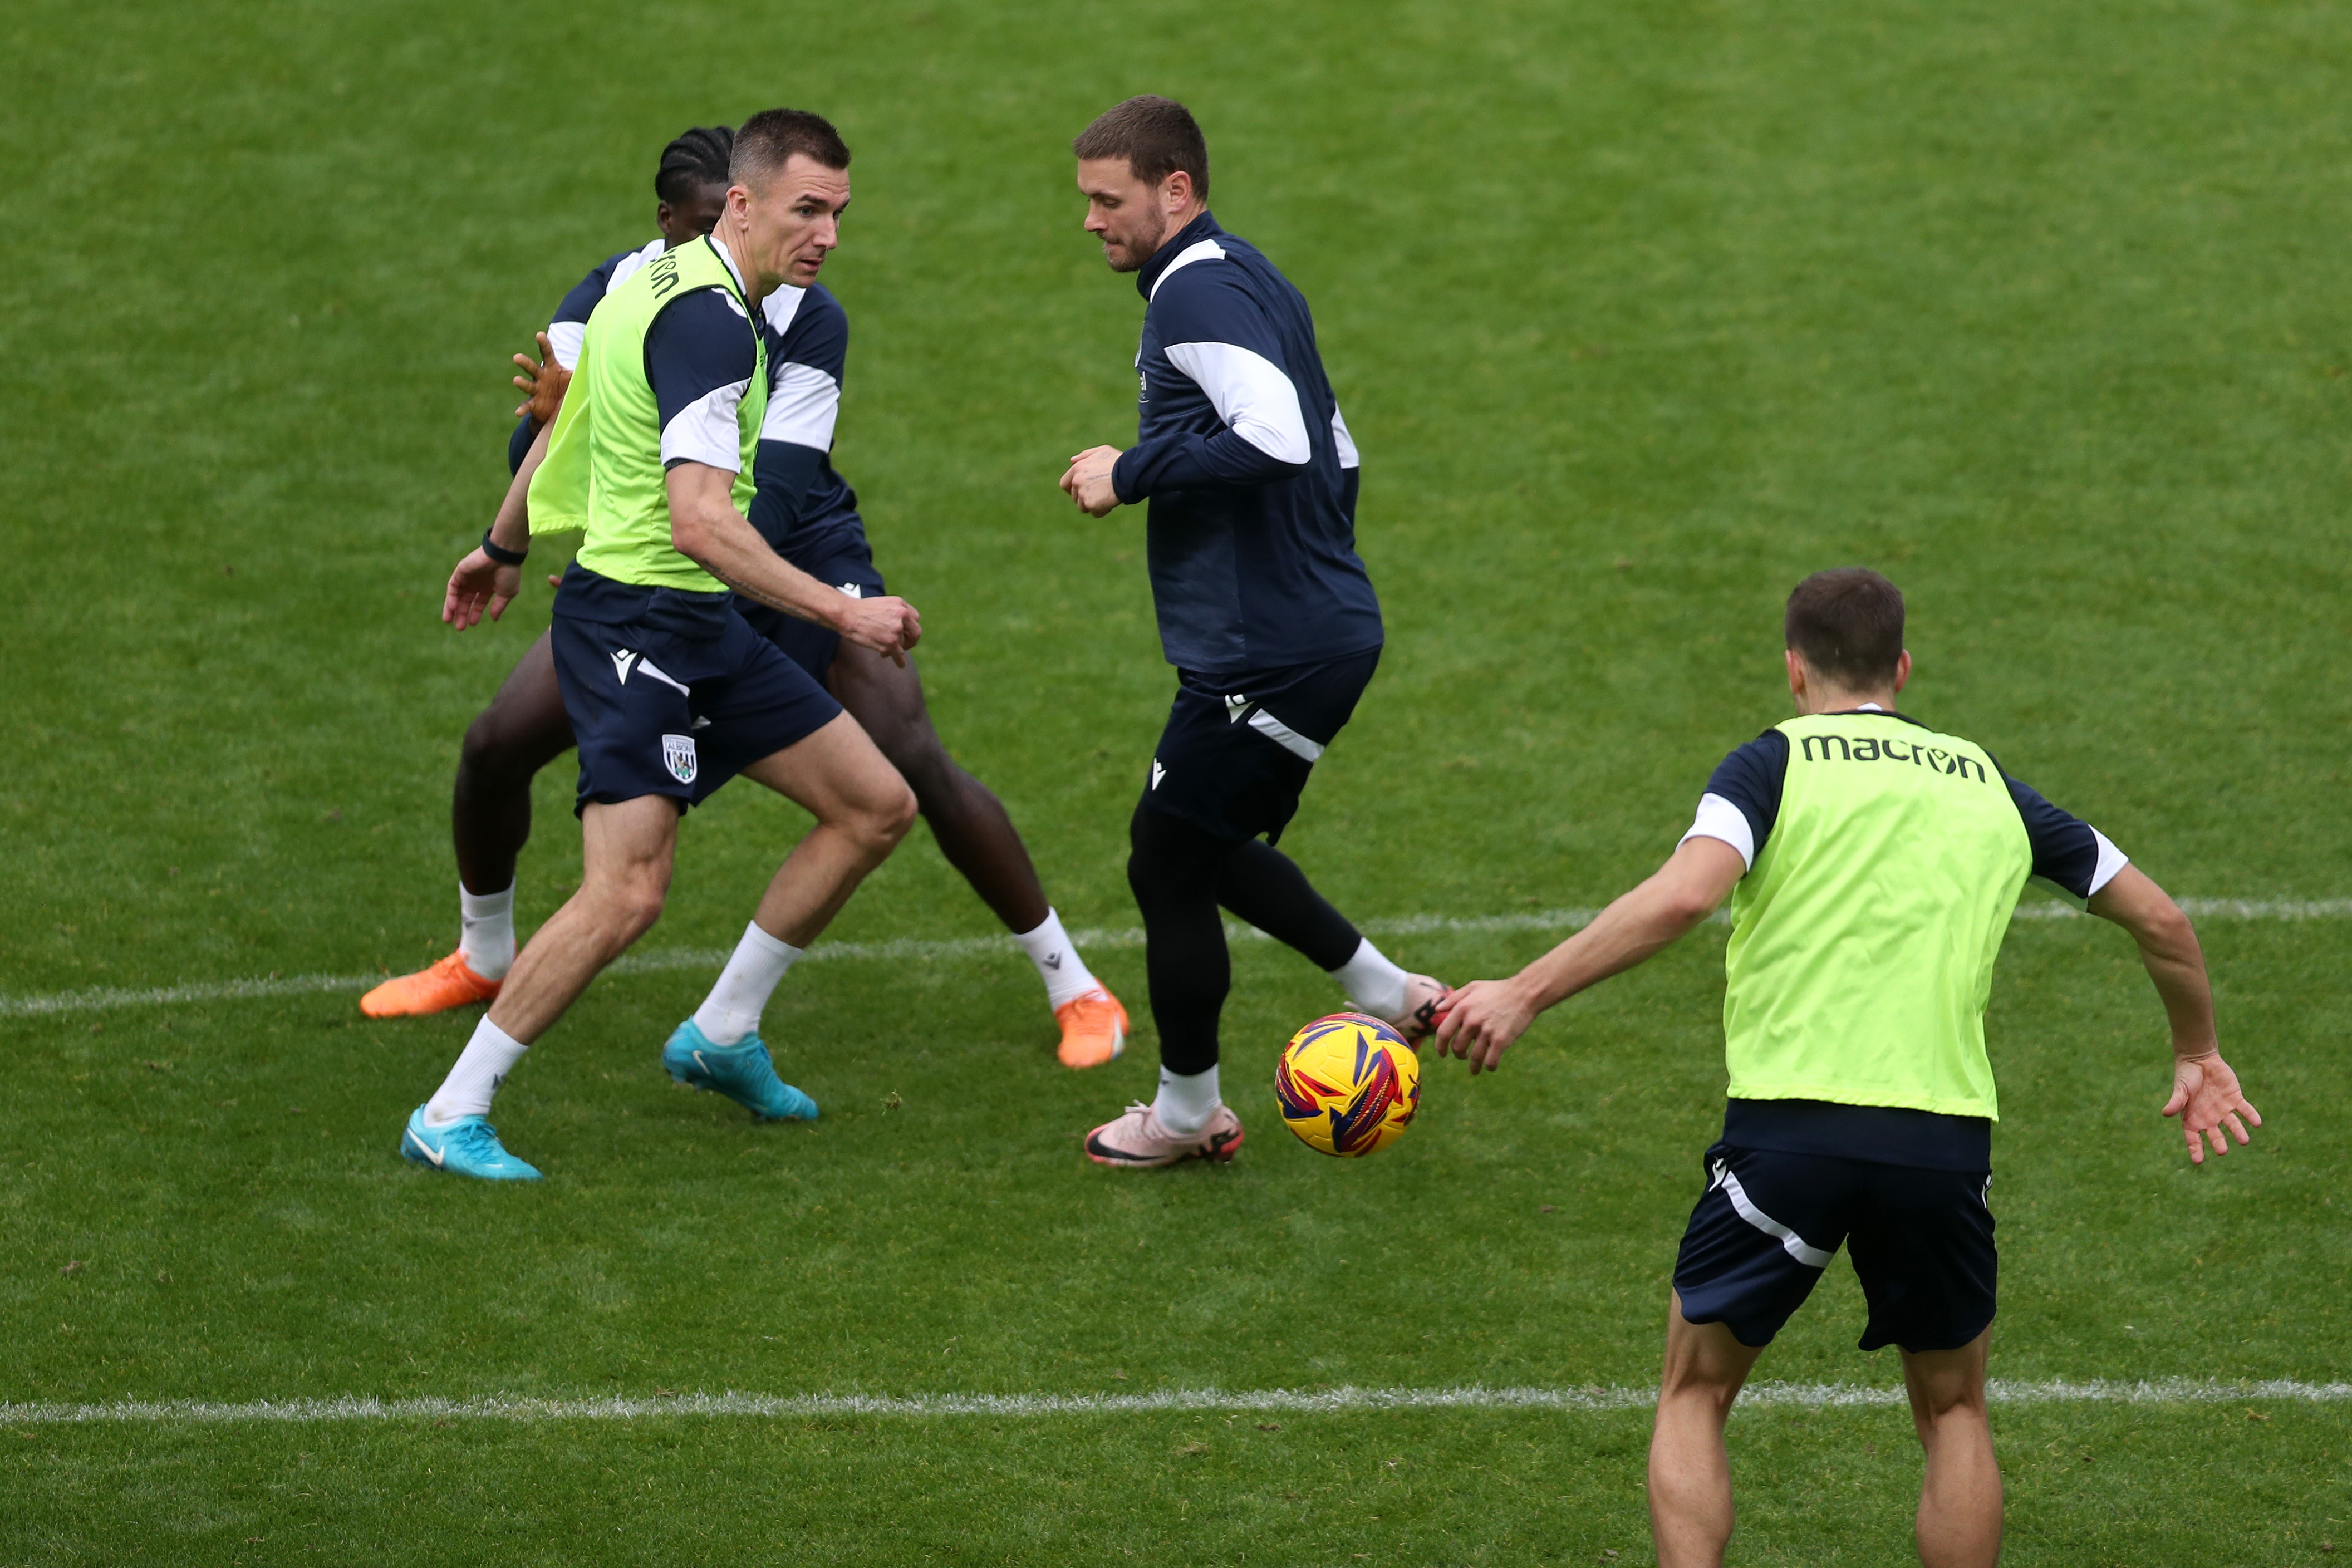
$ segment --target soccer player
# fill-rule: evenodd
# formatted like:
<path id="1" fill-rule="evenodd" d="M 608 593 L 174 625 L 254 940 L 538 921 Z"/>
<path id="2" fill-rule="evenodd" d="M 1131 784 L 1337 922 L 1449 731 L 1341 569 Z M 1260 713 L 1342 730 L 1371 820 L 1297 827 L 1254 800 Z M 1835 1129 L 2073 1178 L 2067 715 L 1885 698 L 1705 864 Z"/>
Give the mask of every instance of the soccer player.
<path id="1" fill-rule="evenodd" d="M 2175 1073 L 2164 1115 L 2179 1117 L 2192 1163 L 2262 1124 L 2220 1051 L 2200 946 L 2183 912 L 2102 835 L 2006 774 L 1984 748 L 1895 711 L 1910 672 L 1902 595 L 1879 573 L 1852 569 L 1817 573 L 1798 586 L 1786 604 L 1786 674 L 1798 715 L 1732 752 L 1712 775 L 1691 829 L 1662 869 L 1515 978 L 1465 985 L 1444 1008 L 1436 1045 L 1491 1071 L 1538 1013 L 1656 953 L 1733 898 L 1724 1016 L 1729 1082 L 1723 1133 L 1703 1159 L 1706 1180 L 1677 1258 L 1648 1487 L 1659 1562 L 1667 1568 L 1719 1563 L 1734 1522 L 1724 1421 L 1751 1367 L 1845 1242 L 1869 1305 L 1862 1350 L 1897 1344 L 1926 1468 L 1916 1535 L 1922 1562 L 1958 1568 L 1996 1560 L 2002 1497 L 1984 1406 L 1987 1345 L 1997 1302 L 1990 1156 L 1996 1099 L 1982 1025 L 1995 959 L 2018 896 L 2029 877 L 2131 933 L 2169 1019 Z"/>
<path id="2" fill-rule="evenodd" d="M 1060 483 L 1079 509 L 1097 517 L 1149 497 L 1148 559 L 1164 655 L 1179 670 L 1178 692 L 1130 826 L 1129 880 L 1144 920 L 1151 1005 L 1161 1040 L 1158 1095 L 1090 1133 L 1086 1149 L 1097 1163 L 1136 1169 L 1233 1157 L 1244 1132 L 1220 1095 L 1218 1019 L 1231 979 L 1220 904 L 1331 972 L 1356 1009 L 1394 1022 L 1415 1039 L 1425 1032 L 1446 988 L 1394 965 L 1312 888 L 1299 868 L 1275 848 L 1315 764 L 1348 721 L 1379 660 L 1384 635 L 1376 595 L 1353 544 L 1359 458 L 1325 375 L 1306 301 L 1258 250 L 1222 229 L 1208 210 L 1208 151 L 1193 117 L 1178 102 L 1146 95 L 1107 110 L 1073 142 L 1087 220 L 1113 271 L 1134 274 L 1146 304 L 1141 339 L 1139 440 L 1127 450 L 1100 445 L 1074 456 Z"/>
<path id="3" fill-rule="evenodd" d="M 1074 1069 L 1102 1065 L 1122 1053 L 1129 1019 L 1118 999 L 1091 973 L 1045 896 L 1023 841 L 998 799 L 950 758 L 929 718 L 916 668 L 843 640 L 835 628 L 742 599 L 737 606 L 756 629 L 817 679 L 857 720 L 913 789 L 941 851 L 1020 942 L 1040 977 L 1060 1030 L 1058 1059 Z M 422 1015 L 493 998 L 516 951 L 512 911 L 517 858 L 530 833 L 531 778 L 573 744 L 547 637 L 540 638 L 466 734 L 451 812 L 460 878 L 461 931 L 457 950 L 424 970 L 390 980 L 362 998 L 362 1011 L 377 1017 Z M 829 463 L 849 340 L 845 313 L 826 289 L 814 282 L 779 285 L 762 302 L 770 378 L 769 407 L 756 460 L 751 523 L 784 559 L 852 600 L 885 597 L 852 489 Z M 536 366 L 519 354 L 529 394 L 509 454 L 517 476 L 507 504 L 518 512 L 545 443 L 537 423 L 551 416 L 592 311 L 606 292 L 670 246 L 708 232 L 724 204 L 730 131 L 696 128 L 665 149 L 656 183 L 663 239 L 607 259 L 565 297 L 543 339 L 549 363 Z M 824 255 L 818 246 L 808 267 L 812 280 Z"/>
<path id="4" fill-rule="evenodd" d="M 674 1033 L 662 1056 L 674 1078 L 727 1094 L 765 1119 L 814 1117 L 815 1105 L 779 1078 L 756 1030 L 763 1006 L 788 968 L 910 827 L 918 808 L 910 789 L 834 697 L 734 612 L 730 592 L 836 627 L 847 641 L 895 656 L 919 641 L 920 619 L 902 600 L 851 598 L 783 561 L 744 516 L 770 393 L 760 312 L 776 288 L 810 284 L 848 200 L 847 152 L 831 126 L 814 115 L 778 109 L 752 118 L 736 134 L 727 210 L 711 235 L 663 254 L 607 294 L 591 319 L 575 376 L 529 493 L 530 530 L 586 535 L 555 601 L 551 652 L 579 753 L 578 808 L 583 833 L 583 885 L 526 945 L 446 1081 L 408 1120 L 401 1152 L 415 1163 L 490 1180 L 536 1179 L 539 1172 L 507 1151 L 485 1118 L 495 1091 L 532 1041 L 658 917 L 667 889 L 679 816 L 740 772 L 799 802 L 817 821 L 779 869 L 709 1000 Z M 462 629 L 514 595 L 530 536 L 509 508 L 452 574 L 444 615 Z"/>

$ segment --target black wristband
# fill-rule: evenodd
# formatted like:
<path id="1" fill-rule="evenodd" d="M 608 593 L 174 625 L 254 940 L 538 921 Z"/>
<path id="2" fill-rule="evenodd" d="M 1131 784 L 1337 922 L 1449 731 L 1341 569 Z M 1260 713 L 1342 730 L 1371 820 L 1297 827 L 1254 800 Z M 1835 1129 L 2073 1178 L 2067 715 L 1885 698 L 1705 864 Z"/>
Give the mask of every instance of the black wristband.
<path id="1" fill-rule="evenodd" d="M 491 535 L 491 530 L 486 529 L 481 543 L 482 551 L 496 564 L 511 567 L 522 565 L 527 559 L 527 550 L 510 550 L 496 543 Z"/>

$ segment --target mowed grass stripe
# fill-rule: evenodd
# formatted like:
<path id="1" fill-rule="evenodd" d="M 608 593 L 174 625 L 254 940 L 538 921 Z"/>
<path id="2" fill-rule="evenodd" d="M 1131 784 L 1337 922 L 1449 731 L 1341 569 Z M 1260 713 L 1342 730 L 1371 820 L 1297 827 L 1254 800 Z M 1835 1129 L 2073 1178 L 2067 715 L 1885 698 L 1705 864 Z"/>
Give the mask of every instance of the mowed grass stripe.
<path id="1" fill-rule="evenodd" d="M 274 976 L 151 988 L 95 988 L 34 997 L 0 998 L 0 1017 L 26 1017 L 363 990 L 387 977 L 380 974 Z M 1575 908 L 1482 916 L 1414 915 L 1361 922 L 1360 930 L 1387 937 L 1440 933 L 1486 934 L 1578 929 L 1596 916 L 1597 909 Z M 872 943 L 824 943 L 814 948 L 801 960 L 940 962 L 1015 953 L 1018 946 L 1008 936 L 950 939 L 901 938 Z M 2352 918 L 2352 898 L 2300 901 L 2191 898 L 2179 901 L 2193 918 L 2250 921 L 2319 921 Z M 632 974 L 720 967 L 730 955 L 719 948 L 677 948 L 628 955 L 607 972 Z M 1144 940 L 1141 927 L 1087 929 L 1071 935 L 1081 950 L 1140 947 Z M 2038 903 L 2020 905 L 2013 917 L 2021 921 L 2071 920 L 2084 916 L 2063 903 Z M 1228 922 L 1227 935 L 1236 940 L 1272 940 L 1253 927 Z M 1727 923 L 1719 911 L 1714 923 Z"/>
<path id="2" fill-rule="evenodd" d="M 234 1403 L 130 1400 L 91 1405 L 0 1404 L 0 1424 L 167 1423 L 294 1423 L 426 1419 L 628 1421 L 681 1416 L 772 1417 L 955 1416 L 1032 1417 L 1167 1413 L 1313 1413 L 1390 1409 L 1541 1409 L 1612 1411 L 1651 1407 L 1656 1392 L 1648 1386 L 1498 1387 L 1469 1386 L 1428 1389 L 1344 1386 L 1327 1390 L 1177 1390 L 1131 1395 L 761 1396 L 738 1393 L 575 1399 L 488 1396 L 469 1399 L 348 1397 Z M 2073 1405 L 2190 1406 L 2263 1400 L 2326 1404 L 2352 1403 L 2352 1384 L 2280 1379 L 2240 1382 L 2177 1379 L 1990 1381 L 1989 1400 L 2009 1406 Z M 1764 1382 L 1742 1392 L 1740 1408 L 1800 1409 L 1902 1406 L 1903 1389 L 1860 1385 Z"/>

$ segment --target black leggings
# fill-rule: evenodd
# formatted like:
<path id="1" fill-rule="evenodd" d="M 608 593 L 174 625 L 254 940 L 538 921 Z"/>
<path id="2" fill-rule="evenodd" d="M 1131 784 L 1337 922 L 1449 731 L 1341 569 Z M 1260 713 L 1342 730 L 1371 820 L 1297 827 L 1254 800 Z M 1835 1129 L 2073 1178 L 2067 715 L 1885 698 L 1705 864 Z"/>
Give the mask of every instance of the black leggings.
<path id="1" fill-rule="evenodd" d="M 1361 939 L 1358 930 L 1315 890 L 1294 862 L 1263 841 L 1220 839 L 1182 820 L 1139 802 L 1130 824 L 1129 881 L 1144 921 L 1150 1003 L 1160 1036 L 1162 1065 L 1173 1073 L 1192 1076 L 1218 1062 L 1218 1019 L 1231 983 L 1230 963 L 1219 906 L 1297 949 L 1327 972 L 1352 959 Z"/>

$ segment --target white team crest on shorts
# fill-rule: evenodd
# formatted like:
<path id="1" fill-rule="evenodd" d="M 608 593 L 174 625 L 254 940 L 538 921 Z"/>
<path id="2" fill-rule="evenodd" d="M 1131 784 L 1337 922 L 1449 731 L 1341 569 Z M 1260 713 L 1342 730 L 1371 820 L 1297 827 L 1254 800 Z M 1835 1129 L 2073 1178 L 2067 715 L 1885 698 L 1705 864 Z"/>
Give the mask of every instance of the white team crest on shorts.
<path id="1" fill-rule="evenodd" d="M 696 743 L 689 735 L 665 734 L 662 737 L 663 760 L 667 768 L 679 783 L 692 785 L 698 773 Z"/>

